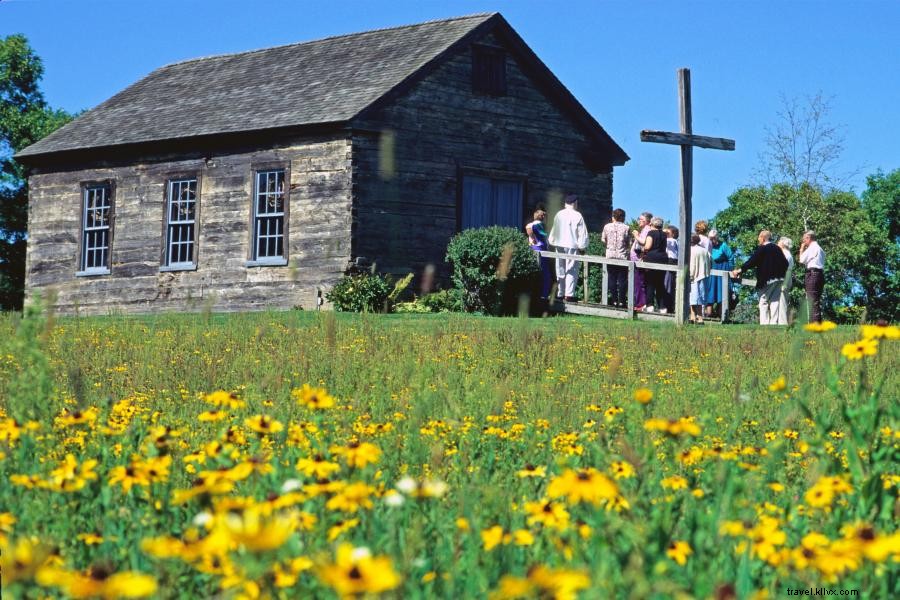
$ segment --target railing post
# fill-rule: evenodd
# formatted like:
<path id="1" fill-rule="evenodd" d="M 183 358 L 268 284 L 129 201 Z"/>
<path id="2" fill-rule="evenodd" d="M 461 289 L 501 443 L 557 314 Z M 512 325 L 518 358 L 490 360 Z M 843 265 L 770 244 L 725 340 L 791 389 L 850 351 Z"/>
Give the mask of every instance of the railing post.
<path id="1" fill-rule="evenodd" d="M 680 266 L 676 274 L 675 309 L 675 319 L 677 327 L 685 324 L 687 320 L 685 296 L 686 288 L 684 284 L 684 280 L 687 274 L 687 265 Z"/>
<path id="2" fill-rule="evenodd" d="M 582 261 L 583 269 L 583 280 L 584 297 L 583 302 L 589 302 L 589 281 L 588 283 L 589 275 L 589 263 L 585 260 Z"/>
<path id="3" fill-rule="evenodd" d="M 730 305 L 730 273 L 726 272 L 721 278 L 722 287 L 721 292 L 721 306 L 720 304 L 721 322 L 723 323 L 727 322 Z"/>
<path id="4" fill-rule="evenodd" d="M 601 303 L 604 305 L 608 305 L 608 266 L 606 263 L 602 263 L 602 272 L 601 295 Z"/>
<path id="5" fill-rule="evenodd" d="M 627 302 L 627 318 L 632 319 L 634 318 L 634 292 L 635 284 L 634 280 L 635 274 L 635 263 L 633 262 L 629 262 L 628 269 Z"/>

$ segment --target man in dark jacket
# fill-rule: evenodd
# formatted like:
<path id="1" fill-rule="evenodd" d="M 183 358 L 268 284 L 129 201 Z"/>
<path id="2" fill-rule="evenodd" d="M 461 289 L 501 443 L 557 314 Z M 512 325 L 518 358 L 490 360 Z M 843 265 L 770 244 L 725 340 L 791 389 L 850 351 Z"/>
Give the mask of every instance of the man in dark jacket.
<path id="1" fill-rule="evenodd" d="M 731 272 L 732 277 L 736 278 L 744 271 L 751 268 L 755 268 L 757 273 L 757 281 L 756 286 L 759 296 L 760 325 L 773 325 L 778 323 L 778 311 L 782 293 L 782 287 L 788 266 L 788 262 L 780 248 L 772 242 L 772 234 L 767 230 L 761 230 L 758 237 L 758 246 L 751 257 L 740 267 Z"/>

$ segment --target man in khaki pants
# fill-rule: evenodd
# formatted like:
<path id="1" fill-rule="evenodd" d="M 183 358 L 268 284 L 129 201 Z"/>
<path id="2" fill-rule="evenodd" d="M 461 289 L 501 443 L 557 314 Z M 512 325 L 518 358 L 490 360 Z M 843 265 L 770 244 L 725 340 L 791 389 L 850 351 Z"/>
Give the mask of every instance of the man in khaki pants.
<path id="1" fill-rule="evenodd" d="M 758 236 L 758 247 L 747 261 L 741 267 L 731 271 L 731 276 L 736 278 L 744 271 L 750 268 L 755 268 L 757 272 L 757 280 L 756 287 L 759 297 L 760 325 L 773 325 L 778 324 L 779 305 L 782 297 L 782 287 L 788 266 L 788 262 L 781 249 L 771 241 L 771 232 L 767 230 L 761 230 Z"/>

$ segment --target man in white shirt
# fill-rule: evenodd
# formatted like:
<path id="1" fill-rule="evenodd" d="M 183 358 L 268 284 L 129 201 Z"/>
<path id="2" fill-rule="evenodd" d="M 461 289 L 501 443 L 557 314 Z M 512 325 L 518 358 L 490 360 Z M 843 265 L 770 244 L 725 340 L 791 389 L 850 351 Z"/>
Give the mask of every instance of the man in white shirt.
<path id="1" fill-rule="evenodd" d="M 799 262 L 806 267 L 805 288 L 807 299 L 809 306 L 810 322 L 822 322 L 821 307 L 821 298 L 824 286 L 824 269 L 825 253 L 817 242 L 814 231 L 806 231 L 803 236 L 800 248 Z"/>
<path id="2" fill-rule="evenodd" d="M 565 199 L 565 207 L 556 213 L 551 231 L 549 235 L 549 243 L 555 247 L 556 252 L 575 256 L 587 248 L 588 242 L 588 231 L 582 215 L 577 209 L 577 196 L 569 194 Z M 562 259 L 558 258 L 556 262 L 556 271 L 558 283 L 557 298 L 570 302 L 575 300 L 574 296 L 577 283 L 579 262 L 572 258 Z"/>

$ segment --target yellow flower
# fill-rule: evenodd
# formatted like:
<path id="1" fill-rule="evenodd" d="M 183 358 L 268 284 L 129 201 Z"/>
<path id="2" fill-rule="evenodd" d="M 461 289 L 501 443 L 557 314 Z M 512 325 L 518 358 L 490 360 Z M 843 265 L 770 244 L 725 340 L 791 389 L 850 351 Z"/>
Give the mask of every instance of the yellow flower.
<path id="1" fill-rule="evenodd" d="M 496 525 L 481 531 L 481 536 L 483 547 L 486 552 L 489 552 L 504 541 L 504 532 L 502 526 Z"/>
<path id="2" fill-rule="evenodd" d="M 678 436 L 684 434 L 694 436 L 698 436 L 701 431 L 700 427 L 689 417 L 683 417 L 677 420 L 673 419 L 662 419 L 658 418 L 648 419 L 644 424 L 644 428 L 649 431 L 659 431 L 672 436 Z"/>
<path id="3" fill-rule="evenodd" d="M 596 506 L 608 501 L 613 500 L 618 496 L 619 492 L 617 485 L 605 475 L 593 468 L 576 470 L 568 469 L 563 474 L 552 479 L 546 491 L 551 498 L 566 497 L 569 504 L 576 504 L 586 502 Z"/>
<path id="4" fill-rule="evenodd" d="M 354 548 L 349 544 L 342 544 L 337 550 L 335 563 L 324 566 L 317 571 L 318 577 L 327 585 L 334 589 L 341 598 L 350 598 L 366 594 L 376 594 L 397 588 L 401 582 L 401 578 L 394 570 L 391 560 L 386 557 L 372 557 L 367 548 Z"/>
<path id="5" fill-rule="evenodd" d="M 682 567 L 686 564 L 687 559 L 693 552 L 689 544 L 684 541 L 678 540 L 670 543 L 666 551 L 666 555 Z"/>
<path id="6" fill-rule="evenodd" d="M 625 479 L 633 477 L 635 472 L 633 467 L 629 462 L 623 461 L 615 461 L 610 466 L 610 473 L 613 475 L 615 479 Z"/>
<path id="7" fill-rule="evenodd" d="M 360 523 L 359 519 L 355 518 L 354 519 L 340 520 L 330 527 L 327 533 L 327 538 L 329 542 L 333 542 L 335 540 L 342 534 L 356 527 Z"/>
<path id="8" fill-rule="evenodd" d="M 156 592 L 157 586 L 155 579 L 147 575 L 136 572 L 124 572 L 111 574 L 103 567 L 94 566 L 85 573 L 54 568 L 44 568 L 39 574 L 39 581 L 42 585 L 62 588 L 68 596 L 74 598 L 102 598 L 106 600 L 113 600 L 123 598 L 141 598 L 149 596 Z"/>
<path id="9" fill-rule="evenodd" d="M 148 475 L 140 465 L 132 461 L 131 465 L 127 467 L 123 466 L 114 467 L 109 473 L 108 485 L 112 486 L 119 484 L 125 493 L 128 493 L 134 485 L 137 485 L 146 487 L 150 485 L 150 480 Z"/>
<path id="10" fill-rule="evenodd" d="M 688 485 L 688 481 L 684 477 L 680 476 L 671 476 L 661 480 L 661 486 L 665 489 L 677 490 L 682 489 L 686 489 Z"/>
<path id="11" fill-rule="evenodd" d="M 523 469 L 516 472 L 517 477 L 521 478 L 532 477 L 544 477 L 546 474 L 546 468 L 542 466 L 537 466 L 530 464 L 526 464 Z"/>
<path id="12" fill-rule="evenodd" d="M 786 382 L 784 376 L 780 376 L 768 386 L 769 391 L 774 392 L 780 392 L 786 388 Z"/>
<path id="13" fill-rule="evenodd" d="M 534 542 L 534 538 L 533 534 L 529 531 L 525 529 L 519 529 L 512 532 L 512 541 L 514 545 L 521 546 L 531 546 Z"/>
<path id="14" fill-rule="evenodd" d="M 228 511 L 223 520 L 225 529 L 232 540 L 252 551 L 262 551 L 275 549 L 282 546 L 296 529 L 296 521 L 285 515 L 279 514 L 265 516 L 258 506 L 251 506 L 242 512 Z"/>
<path id="15" fill-rule="evenodd" d="M 566 569 L 551 569 L 540 565 L 530 570 L 527 579 L 540 590 L 539 597 L 544 598 L 553 598 L 557 600 L 574 600 L 577 596 L 577 592 L 590 587 L 590 579 L 583 572 Z"/>
<path id="16" fill-rule="evenodd" d="M 332 474 L 340 470 L 340 466 L 336 463 L 329 461 L 321 454 L 317 454 L 311 458 L 301 458 L 296 465 L 296 469 L 308 477 L 313 477 L 320 479 L 328 477 Z"/>
<path id="17" fill-rule="evenodd" d="M 648 404 L 652 400 L 653 396 L 653 392 L 646 388 L 639 388 L 633 392 L 633 399 L 642 404 Z"/>
<path id="18" fill-rule="evenodd" d="M 804 329 L 811 332 L 818 333 L 826 332 L 836 328 L 837 326 L 834 322 L 826 321 L 821 322 L 812 322 L 804 325 Z"/>
<path id="19" fill-rule="evenodd" d="M 248 428 L 261 434 L 272 434 L 277 433 L 283 430 L 283 424 L 280 422 L 265 415 L 256 415 L 245 420 L 244 423 Z"/>
<path id="20" fill-rule="evenodd" d="M 894 325 L 882 324 L 878 324 L 874 325 L 863 325 L 861 333 L 863 339 L 900 339 L 900 327 Z"/>
<path id="21" fill-rule="evenodd" d="M 533 525 L 538 523 L 548 528 L 562 531 L 568 528 L 570 516 L 564 505 L 548 500 L 542 500 L 535 502 L 526 502 L 524 506 L 525 512 L 529 515 L 527 519 L 527 525 Z"/>
<path id="22" fill-rule="evenodd" d="M 227 415 L 224 411 L 218 410 L 213 410 L 211 411 L 205 411 L 198 415 L 198 420 L 202 422 L 211 422 L 218 421 L 224 419 Z"/>
<path id="23" fill-rule="evenodd" d="M 354 441 L 346 446 L 332 446 L 330 449 L 331 452 L 344 458 L 349 466 L 356 468 L 363 468 L 367 465 L 378 461 L 382 451 L 376 446 L 367 442 L 358 442 Z"/>
<path id="24" fill-rule="evenodd" d="M 466 532 L 470 530 L 470 525 L 469 520 L 463 517 L 458 517 L 455 522 L 457 529 L 463 532 Z"/>
<path id="25" fill-rule="evenodd" d="M 234 409 L 243 407 L 246 404 L 233 393 L 220 390 L 205 396 L 205 401 L 210 404 L 219 407 Z"/>
<path id="26" fill-rule="evenodd" d="M 845 344 L 842 348 L 842 354 L 849 360 L 856 360 L 860 359 L 864 356 L 873 355 L 877 354 L 879 341 L 876 339 L 863 339 L 856 342 Z"/>
<path id="27" fill-rule="evenodd" d="M 82 424 L 91 424 L 97 419 L 98 411 L 96 407 L 91 407 L 83 411 L 78 410 L 70 412 L 66 408 L 55 420 L 55 424 L 60 427 L 67 427 Z"/>
<path id="28" fill-rule="evenodd" d="M 342 490 L 327 501 L 326 506 L 327 510 L 335 510 L 353 513 L 357 512 L 360 508 L 371 509 L 373 506 L 370 496 L 375 492 L 375 488 L 362 482 L 357 482 L 347 486 Z"/>
<path id="29" fill-rule="evenodd" d="M 294 389 L 291 391 L 291 395 L 299 405 L 316 410 L 332 408 L 335 404 L 335 398 L 322 388 L 314 388 L 305 383 L 302 388 Z"/>

